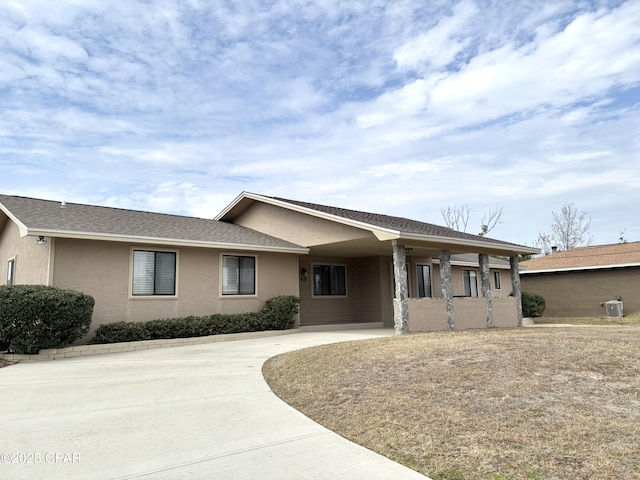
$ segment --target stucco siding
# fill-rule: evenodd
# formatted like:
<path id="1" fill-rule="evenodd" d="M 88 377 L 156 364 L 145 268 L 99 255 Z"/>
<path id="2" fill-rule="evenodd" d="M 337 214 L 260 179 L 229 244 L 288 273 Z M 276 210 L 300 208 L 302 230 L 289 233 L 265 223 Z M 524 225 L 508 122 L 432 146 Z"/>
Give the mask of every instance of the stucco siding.
<path id="1" fill-rule="evenodd" d="M 271 205 L 256 202 L 234 220 L 234 223 L 283 239 L 296 244 L 308 247 L 364 238 L 374 237 L 371 233 L 365 230 L 353 227 L 336 222 L 323 219 Z"/>
<path id="2" fill-rule="evenodd" d="M 606 314 L 605 308 L 602 304 L 610 300 L 622 299 L 625 314 L 635 314 L 640 313 L 640 266 L 623 268 L 528 274 L 521 275 L 522 290 L 541 294 L 545 298 L 546 306 L 544 315 L 553 317 L 560 316 L 602 316 Z"/>
<path id="3" fill-rule="evenodd" d="M 409 332 L 448 331 L 446 308 L 446 301 L 442 298 L 410 298 L 408 301 L 409 315 Z"/>
<path id="4" fill-rule="evenodd" d="M 378 257 L 351 258 L 316 256 L 301 256 L 300 261 L 300 269 L 307 270 L 307 281 L 300 280 L 301 311 L 300 316 L 301 325 L 315 325 L 349 323 L 364 323 L 385 321 L 384 306 L 385 298 L 389 298 L 390 294 L 384 291 L 384 274 L 388 276 L 390 272 L 381 271 L 382 263 Z M 346 296 L 314 296 L 313 291 L 313 268 L 314 264 L 325 265 L 344 265 L 346 269 Z"/>
<path id="5" fill-rule="evenodd" d="M 257 296 L 221 296 L 219 266 L 221 251 L 213 249 L 182 248 L 174 249 L 163 247 L 156 250 L 177 251 L 177 295 L 173 297 L 134 297 L 130 295 L 131 257 L 131 245 L 122 243 L 65 239 L 56 239 L 54 286 L 80 290 L 93 296 L 96 301 L 92 325 L 92 331 L 100 324 L 118 321 L 144 321 L 154 319 L 218 313 L 235 313 L 258 310 L 266 299 L 283 294 L 298 295 L 298 263 L 296 255 L 269 253 L 261 252 L 257 253 L 245 252 L 240 254 L 255 255 L 257 259 Z M 146 245 L 138 248 L 153 251 L 153 246 Z"/>
<path id="6" fill-rule="evenodd" d="M 448 330 L 446 311 L 446 301 L 442 298 L 410 298 L 408 302 L 409 310 L 409 328 L 411 332 L 441 331 Z M 487 328 L 486 315 L 486 303 L 484 298 L 465 298 L 454 298 L 455 330 Z M 492 298 L 494 327 L 517 327 L 517 306 L 515 298 L 511 297 Z"/>
<path id="7" fill-rule="evenodd" d="M 14 268 L 14 284 L 49 284 L 49 254 L 52 247 L 50 239 L 43 245 L 37 245 L 37 237 L 29 236 L 21 238 L 18 226 L 13 222 L 5 218 L 4 225 L 0 230 L 0 284 L 6 284 L 9 259 L 15 259 Z"/>
<path id="8" fill-rule="evenodd" d="M 492 299 L 494 325 L 497 327 L 518 327 L 517 308 L 517 300 L 513 297 L 501 297 Z"/>

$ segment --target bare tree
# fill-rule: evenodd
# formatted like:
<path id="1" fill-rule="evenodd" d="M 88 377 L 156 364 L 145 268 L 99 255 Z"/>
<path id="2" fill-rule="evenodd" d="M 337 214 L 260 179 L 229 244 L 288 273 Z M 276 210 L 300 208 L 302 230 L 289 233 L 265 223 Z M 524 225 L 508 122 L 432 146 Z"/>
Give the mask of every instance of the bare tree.
<path id="1" fill-rule="evenodd" d="M 555 248 L 559 250 L 567 250 L 581 246 L 590 244 L 592 239 L 588 232 L 590 227 L 591 219 L 584 210 L 579 212 L 573 203 L 565 203 L 559 212 L 552 212 L 554 222 L 551 226 L 551 233 L 540 233 L 536 242 L 536 246 L 546 254 L 550 253 Z"/>
<path id="2" fill-rule="evenodd" d="M 627 228 L 623 228 L 620 233 L 619 239 L 619 243 L 624 244 L 628 243 L 625 237 L 626 229 Z"/>
<path id="3" fill-rule="evenodd" d="M 503 210 L 501 206 L 500 208 L 491 209 L 482 216 L 481 223 L 481 231 L 478 235 L 483 236 L 490 232 L 501 220 Z"/>
<path id="4" fill-rule="evenodd" d="M 448 206 L 445 208 L 441 209 L 441 213 L 445 222 L 447 227 L 451 228 L 458 231 L 466 232 L 471 210 L 471 207 L 467 204 L 460 205 Z"/>
<path id="5" fill-rule="evenodd" d="M 466 232 L 468 227 L 472 208 L 467 204 L 448 206 L 448 207 L 441 209 L 441 213 L 447 227 L 460 231 Z M 502 208 L 494 208 L 483 214 L 481 220 L 481 224 L 479 236 L 483 236 L 489 233 L 501 221 L 502 215 Z"/>

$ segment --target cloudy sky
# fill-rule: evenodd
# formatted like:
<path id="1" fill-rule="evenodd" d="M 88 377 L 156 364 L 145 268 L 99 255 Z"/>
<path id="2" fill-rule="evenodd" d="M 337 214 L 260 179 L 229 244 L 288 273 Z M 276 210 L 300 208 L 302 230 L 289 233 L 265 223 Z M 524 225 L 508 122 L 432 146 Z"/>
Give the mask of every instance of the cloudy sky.
<path id="1" fill-rule="evenodd" d="M 408 217 L 442 225 L 441 209 L 458 203 L 472 206 L 469 233 L 477 233 L 483 211 L 503 207 L 503 219 L 490 236 L 530 246 L 552 224 L 552 213 L 569 201 L 590 214 L 593 243 L 617 243 L 621 230 L 628 241 L 640 239 L 640 0 L 621 1 L 361 0 L 244 0 L 240 1 L 194 0 L 0 0 L 0 193 L 207 217 L 213 217 L 243 191 Z"/>

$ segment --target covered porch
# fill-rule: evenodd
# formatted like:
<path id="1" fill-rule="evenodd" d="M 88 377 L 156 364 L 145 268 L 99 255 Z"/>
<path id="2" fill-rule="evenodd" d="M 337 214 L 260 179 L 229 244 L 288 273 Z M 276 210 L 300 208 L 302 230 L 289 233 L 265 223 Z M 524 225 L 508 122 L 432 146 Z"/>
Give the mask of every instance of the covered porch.
<path id="1" fill-rule="evenodd" d="M 519 253 L 536 253 L 537 249 L 453 230 L 448 228 L 410 219 L 260 195 L 244 192 L 218 216 L 217 220 L 230 221 L 308 248 L 308 255 L 299 255 L 300 326 L 359 324 L 379 324 L 386 327 L 393 327 L 398 334 L 421 331 L 522 325 L 520 286 L 517 258 Z"/>

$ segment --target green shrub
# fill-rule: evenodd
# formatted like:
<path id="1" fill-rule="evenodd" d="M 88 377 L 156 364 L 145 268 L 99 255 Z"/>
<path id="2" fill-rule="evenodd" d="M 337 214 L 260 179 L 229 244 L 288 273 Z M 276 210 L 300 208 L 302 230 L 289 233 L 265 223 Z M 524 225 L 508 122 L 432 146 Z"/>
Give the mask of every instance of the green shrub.
<path id="1" fill-rule="evenodd" d="M 215 314 L 207 316 L 192 316 L 169 319 L 158 319 L 145 322 L 117 322 L 101 325 L 98 329 L 92 343 L 96 344 L 158 339 L 183 338 L 223 334 L 270 330 L 279 330 L 293 328 L 295 324 L 295 317 L 298 311 L 299 298 L 294 296 L 279 296 L 267 300 L 262 308 L 257 312 L 233 314 Z"/>
<path id="2" fill-rule="evenodd" d="M 532 292 L 528 292 L 522 291 L 522 306 L 523 316 L 533 318 L 541 317 L 546 307 L 546 303 L 542 295 Z"/>
<path id="3" fill-rule="evenodd" d="M 80 292 L 41 285 L 0 285 L 0 346 L 16 353 L 25 354 L 36 354 L 40 349 L 66 347 L 86 334 L 89 330 L 94 304 L 94 298 Z"/>
<path id="4" fill-rule="evenodd" d="M 295 318 L 298 311 L 298 307 L 300 300 L 297 296 L 283 295 L 282 296 L 274 297 L 266 301 L 259 313 L 267 324 L 269 329 L 288 329 L 295 327 Z"/>

